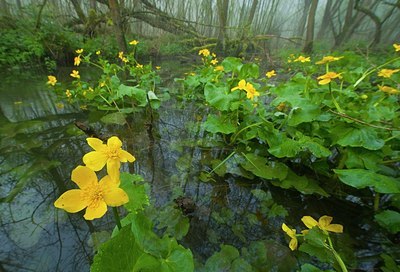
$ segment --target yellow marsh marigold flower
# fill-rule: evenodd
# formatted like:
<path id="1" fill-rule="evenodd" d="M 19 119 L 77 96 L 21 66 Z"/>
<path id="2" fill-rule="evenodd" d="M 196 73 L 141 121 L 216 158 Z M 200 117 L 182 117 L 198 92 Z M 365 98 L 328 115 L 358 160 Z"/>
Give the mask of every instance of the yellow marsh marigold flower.
<path id="1" fill-rule="evenodd" d="M 121 50 L 118 54 L 118 58 L 120 58 L 122 60 L 124 54 Z"/>
<path id="2" fill-rule="evenodd" d="M 80 79 L 78 78 L 80 78 L 79 71 L 73 70 L 71 74 L 69 75 L 72 77 Z"/>
<path id="3" fill-rule="evenodd" d="M 292 61 L 295 62 L 300 62 L 304 63 L 306 62 L 310 62 L 310 57 L 299 56 L 299 57 Z"/>
<path id="4" fill-rule="evenodd" d="M 81 62 L 81 60 L 80 56 L 78 56 L 74 58 L 74 64 L 75 66 L 79 66 Z"/>
<path id="5" fill-rule="evenodd" d="M 77 54 L 81 54 L 83 51 L 83 49 L 78 49 L 75 51 Z"/>
<path id="6" fill-rule="evenodd" d="M 320 217 L 318 221 L 318 222 L 313 218 L 310 216 L 303 216 L 301 220 L 306 226 L 307 228 L 311 229 L 316 226 L 317 226 L 322 230 L 326 232 L 330 232 L 341 233 L 343 232 L 343 226 L 339 224 L 331 224 L 331 223 L 333 219 L 331 216 L 327 216 L 325 215 L 321 217 Z"/>
<path id="7" fill-rule="evenodd" d="M 260 94 L 253 86 L 251 83 L 247 83 L 246 85 L 246 89 L 245 90 L 247 93 L 247 98 L 251 100 L 255 100 L 254 99 L 255 96 L 259 96 Z"/>
<path id="8" fill-rule="evenodd" d="M 298 243 L 296 235 L 296 230 L 294 229 L 290 229 L 284 222 L 282 225 L 282 229 L 291 239 L 289 243 L 289 248 L 293 251 L 297 249 Z"/>
<path id="9" fill-rule="evenodd" d="M 96 55 L 100 55 L 101 53 L 101 51 L 99 49 L 97 52 L 96 50 Z"/>
<path id="10" fill-rule="evenodd" d="M 393 44 L 393 46 L 396 52 L 399 51 L 400 51 L 400 44 Z"/>
<path id="11" fill-rule="evenodd" d="M 246 87 L 246 82 L 244 79 L 239 81 L 237 86 L 231 89 L 231 91 L 234 91 L 240 89 L 240 90 L 244 90 Z"/>
<path id="12" fill-rule="evenodd" d="M 266 77 L 270 78 L 276 76 L 276 74 L 275 70 L 271 70 L 271 71 L 266 72 Z"/>
<path id="13" fill-rule="evenodd" d="M 210 51 L 207 49 L 203 49 L 198 51 L 200 52 L 198 54 L 203 56 L 206 57 L 210 55 Z"/>
<path id="14" fill-rule="evenodd" d="M 400 71 L 400 69 L 382 69 L 378 72 L 378 76 L 382 77 L 389 78 L 395 73 L 399 71 Z"/>
<path id="15" fill-rule="evenodd" d="M 71 213 L 75 213 L 87 208 L 84 217 L 87 220 L 91 220 L 102 217 L 107 211 L 107 206 L 112 206 L 114 207 L 122 205 L 130 201 L 127 194 L 114 182 L 111 179 L 108 175 L 104 177 L 98 182 L 98 179 L 94 171 L 85 166 L 78 166 L 72 171 L 71 180 L 78 185 L 79 189 L 75 189 L 69 190 L 64 193 L 55 201 L 54 206 Z"/>
<path id="16" fill-rule="evenodd" d="M 57 81 L 56 77 L 51 75 L 48 76 L 48 80 L 47 84 L 54 86 L 55 86 L 55 85 Z"/>
<path id="17" fill-rule="evenodd" d="M 317 82 L 321 85 L 325 85 L 331 82 L 333 79 L 338 78 L 342 78 L 340 74 L 333 72 L 329 72 L 323 75 L 318 77 L 317 79 L 321 81 Z"/>
<path id="18" fill-rule="evenodd" d="M 400 91 L 394 88 L 387 86 L 382 86 L 378 85 L 379 90 L 388 94 L 396 94 L 400 93 Z"/>
<path id="19" fill-rule="evenodd" d="M 215 65 L 219 62 L 218 61 L 217 59 L 213 59 L 212 61 L 211 59 L 211 64 Z"/>
<path id="20" fill-rule="evenodd" d="M 215 67 L 214 71 L 224 71 L 224 67 L 221 65 L 219 65 Z"/>
<path id="21" fill-rule="evenodd" d="M 72 96 L 72 92 L 71 94 L 70 90 L 67 89 L 65 93 L 68 98 L 70 98 Z"/>
<path id="22" fill-rule="evenodd" d="M 135 157 L 128 152 L 122 149 L 122 142 L 118 137 L 114 136 L 108 139 L 107 144 L 103 144 L 102 140 L 95 138 L 87 138 L 88 143 L 94 150 L 84 155 L 83 160 L 86 166 L 94 171 L 98 171 L 102 169 L 107 164 L 107 172 L 111 179 L 119 184 L 119 171 L 121 162 L 135 162 Z"/>
<path id="23" fill-rule="evenodd" d="M 161 69 L 161 66 L 155 66 L 156 69 L 159 70 Z"/>
<path id="24" fill-rule="evenodd" d="M 342 59 L 343 57 L 344 56 L 338 57 L 328 56 L 324 56 L 322 60 L 316 62 L 316 64 L 324 64 L 330 62 L 336 61 Z"/>
<path id="25" fill-rule="evenodd" d="M 137 45 L 139 42 L 137 40 L 133 40 L 128 43 L 131 45 Z"/>
<path id="26" fill-rule="evenodd" d="M 143 67 L 143 65 L 142 64 L 138 64 L 137 63 L 136 68 L 142 69 Z"/>

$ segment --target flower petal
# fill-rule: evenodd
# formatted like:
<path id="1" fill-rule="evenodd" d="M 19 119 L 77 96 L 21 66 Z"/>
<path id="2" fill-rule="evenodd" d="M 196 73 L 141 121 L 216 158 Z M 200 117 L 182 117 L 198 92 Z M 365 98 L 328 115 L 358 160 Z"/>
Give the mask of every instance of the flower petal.
<path id="1" fill-rule="evenodd" d="M 105 202 L 100 200 L 101 201 L 97 201 L 91 205 L 87 207 L 84 217 L 87 220 L 92 220 L 97 218 L 101 218 L 107 211 L 107 206 Z"/>
<path id="2" fill-rule="evenodd" d="M 298 243 L 297 239 L 295 236 L 294 239 L 293 237 L 289 243 L 289 248 L 293 251 L 297 249 Z"/>
<path id="3" fill-rule="evenodd" d="M 319 226 L 323 229 L 324 229 L 332 222 L 333 218 L 333 217 L 325 215 L 321 217 L 320 217 L 318 221 Z"/>
<path id="4" fill-rule="evenodd" d="M 83 161 L 86 165 L 88 167 L 94 171 L 98 171 L 102 169 L 105 165 L 107 162 L 108 157 L 105 153 L 96 151 L 93 151 L 88 153 L 83 156 Z"/>
<path id="5" fill-rule="evenodd" d="M 309 229 L 313 228 L 313 227 L 318 225 L 318 223 L 315 219 L 310 216 L 303 216 L 301 220 Z"/>
<path id="6" fill-rule="evenodd" d="M 121 162 L 125 162 L 130 161 L 128 162 L 133 162 L 135 161 L 135 157 L 128 152 L 124 150 L 121 149 L 119 152 L 118 157 L 119 157 Z"/>
<path id="7" fill-rule="evenodd" d="M 332 232 L 339 233 L 343 233 L 343 226 L 339 224 L 332 224 L 328 225 L 326 228 L 325 226 L 325 230 Z"/>
<path id="8" fill-rule="evenodd" d="M 79 188 L 83 189 L 89 186 L 94 186 L 92 185 L 97 184 L 98 180 L 96 175 L 94 171 L 89 168 L 85 166 L 77 166 L 72 172 L 71 176 L 71 180 L 77 184 Z"/>
<path id="9" fill-rule="evenodd" d="M 108 159 L 107 164 L 107 172 L 111 179 L 116 182 L 117 182 L 117 180 L 119 185 L 120 169 L 120 164 L 121 164 L 119 160 L 117 159 Z"/>
<path id="10" fill-rule="evenodd" d="M 87 199 L 83 197 L 82 192 L 82 190 L 78 189 L 73 189 L 65 192 L 54 202 L 54 206 L 57 208 L 63 209 L 68 212 L 73 213 L 79 212 L 80 211 L 87 207 L 89 203 Z"/>
<path id="11" fill-rule="evenodd" d="M 92 147 L 93 149 L 97 151 L 102 150 L 106 148 L 106 146 L 103 142 L 103 141 L 97 138 L 88 138 L 86 139 L 88 144 L 88 145 Z"/>
<path id="12" fill-rule="evenodd" d="M 121 148 L 122 147 L 122 143 L 120 139 L 118 137 L 114 136 L 112 136 L 112 137 L 108 139 L 107 144 L 107 146 L 111 149 L 117 150 Z"/>
<path id="13" fill-rule="evenodd" d="M 110 188 L 103 194 L 103 198 L 106 204 L 113 207 L 120 206 L 129 202 L 129 198 L 125 191 L 120 188 Z"/>

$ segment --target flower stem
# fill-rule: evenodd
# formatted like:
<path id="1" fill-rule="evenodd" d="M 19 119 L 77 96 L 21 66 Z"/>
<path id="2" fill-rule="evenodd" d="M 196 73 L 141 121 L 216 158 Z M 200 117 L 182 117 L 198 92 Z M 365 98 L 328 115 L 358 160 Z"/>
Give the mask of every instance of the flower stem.
<path id="1" fill-rule="evenodd" d="M 119 215 L 117 207 L 112 207 L 114 218 L 116 222 L 116 224 L 119 230 L 123 229 L 122 228 Z"/>
<path id="2" fill-rule="evenodd" d="M 342 271 L 343 272 L 348 272 L 348 271 L 345 264 L 344 263 L 340 256 L 335 250 L 333 247 L 332 242 L 329 236 L 328 235 L 329 250 L 332 252 Z"/>

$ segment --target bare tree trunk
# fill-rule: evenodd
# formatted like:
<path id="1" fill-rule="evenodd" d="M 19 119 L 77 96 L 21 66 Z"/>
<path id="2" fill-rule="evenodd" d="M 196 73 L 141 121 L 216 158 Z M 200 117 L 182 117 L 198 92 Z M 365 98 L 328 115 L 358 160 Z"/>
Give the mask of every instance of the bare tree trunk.
<path id="1" fill-rule="evenodd" d="M 35 28 L 36 30 L 40 29 L 41 25 L 41 19 L 43 10 L 47 2 L 47 0 L 43 0 L 43 1 L 40 7 L 38 15 L 36 20 L 36 24 Z"/>
<path id="2" fill-rule="evenodd" d="M 250 28 L 254 18 L 256 9 L 257 9 L 258 4 L 258 0 L 253 0 L 249 16 L 247 24 L 249 28 Z"/>
<path id="3" fill-rule="evenodd" d="M 0 12 L 1 10 L 0 14 L 4 16 L 10 17 L 11 15 L 9 7 L 7 2 L 5 1 L 7 0 L 0 0 Z"/>
<path id="4" fill-rule="evenodd" d="M 86 18 L 85 14 L 82 9 L 80 3 L 80 1 L 76 0 L 71 0 L 71 4 L 72 3 L 77 14 L 79 19 L 82 24 L 85 24 L 87 19 Z"/>
<path id="5" fill-rule="evenodd" d="M 119 48 L 119 50 L 123 52 L 127 52 L 127 46 L 125 36 L 122 25 L 121 21 L 120 12 L 118 1 L 119 0 L 109 0 L 109 7 L 111 14 L 116 37 Z"/>
<path id="6" fill-rule="evenodd" d="M 314 33 L 315 23 L 315 17 L 316 11 L 318 4 L 318 0 L 312 0 L 312 1 L 309 13 L 308 15 L 307 26 L 306 36 L 305 45 L 303 49 L 303 52 L 309 54 L 312 52 L 313 48 Z"/>
<path id="7" fill-rule="evenodd" d="M 312 0 L 304 0 L 304 4 L 302 14 L 302 16 L 299 23 L 298 27 L 297 34 L 299 37 L 303 37 L 304 32 L 306 23 L 307 21 L 307 14 L 308 14 L 311 3 Z"/>
<path id="8" fill-rule="evenodd" d="M 371 19 L 375 24 L 376 29 L 375 30 L 374 38 L 370 45 L 371 46 L 373 46 L 378 45 L 381 39 L 382 27 L 382 23 L 380 19 L 373 11 L 368 8 L 361 6 L 360 5 L 360 1 L 358 0 L 356 0 L 355 9 L 365 14 L 371 18 Z"/>
<path id="9" fill-rule="evenodd" d="M 331 22 L 330 17 L 332 16 L 331 14 L 332 0 L 327 0 L 327 2 L 325 8 L 324 13 L 318 33 L 316 37 L 318 38 L 316 39 L 321 39 L 325 36 L 326 38 L 326 33 L 329 28 Z"/>
<path id="10" fill-rule="evenodd" d="M 219 27 L 218 40 L 216 48 L 219 51 L 225 51 L 226 47 L 226 25 L 228 14 L 228 12 L 229 0 L 217 0 L 217 6 L 219 18 Z"/>

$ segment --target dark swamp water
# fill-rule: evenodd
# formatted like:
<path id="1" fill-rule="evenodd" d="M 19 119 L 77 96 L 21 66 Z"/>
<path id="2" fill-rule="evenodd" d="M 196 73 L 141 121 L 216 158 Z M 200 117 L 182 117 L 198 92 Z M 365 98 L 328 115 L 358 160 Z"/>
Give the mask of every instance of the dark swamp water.
<path id="1" fill-rule="evenodd" d="M 333 216 L 335 222 L 344 225 L 345 233 L 340 241 L 352 246 L 353 252 L 339 252 L 352 256 L 351 268 L 355 271 L 373 271 L 379 260 L 379 255 L 389 250 L 395 255 L 399 255 L 399 247 L 388 246 L 392 244 L 373 221 L 373 213 L 369 206 L 373 199 L 348 196 L 343 200 L 303 195 L 295 191 L 283 190 L 261 180 L 248 180 L 232 174 L 217 178 L 212 182 L 201 182 L 201 172 L 212 170 L 202 164 L 218 157 L 223 160 L 226 156 L 218 148 L 207 148 L 209 139 L 205 137 L 204 132 L 195 121 L 204 119 L 206 115 L 194 104 L 182 104 L 172 99 L 163 104 L 154 118 L 153 124 L 144 114 L 135 114 L 126 130 L 126 126 L 107 125 L 100 122 L 98 114 L 78 111 L 66 103 L 59 104 L 46 86 L 46 74 L 17 73 L 1 75 L 0 90 L 0 200 L 0 271 L 89 271 L 95 248 L 96 241 L 106 240 L 115 226 L 110 210 L 104 218 L 87 223 L 83 219 L 82 214 L 69 214 L 54 208 L 53 202 L 60 194 L 59 188 L 71 187 L 70 176 L 71 170 L 81 163 L 82 156 L 91 149 L 86 144 L 86 136 L 76 127 L 75 122 L 81 122 L 105 136 L 118 135 L 122 141 L 133 148 L 128 150 L 137 158 L 132 170 L 143 176 L 150 186 L 151 200 L 156 207 L 173 206 L 173 200 L 182 195 L 193 204 L 189 234 L 179 242 L 191 249 L 198 263 L 203 263 L 223 244 L 251 248 L 251 244 L 257 241 L 265 246 L 267 254 L 264 271 L 289 271 L 287 267 L 295 267 L 296 261 L 287 246 L 288 241 L 281 230 L 282 221 L 293 226 L 299 226 L 302 215 L 310 215 L 317 218 L 325 214 Z M 253 195 L 251 190 L 262 190 L 269 194 L 275 203 L 283 206 L 289 214 L 286 218 L 265 216 L 265 203 Z"/>

